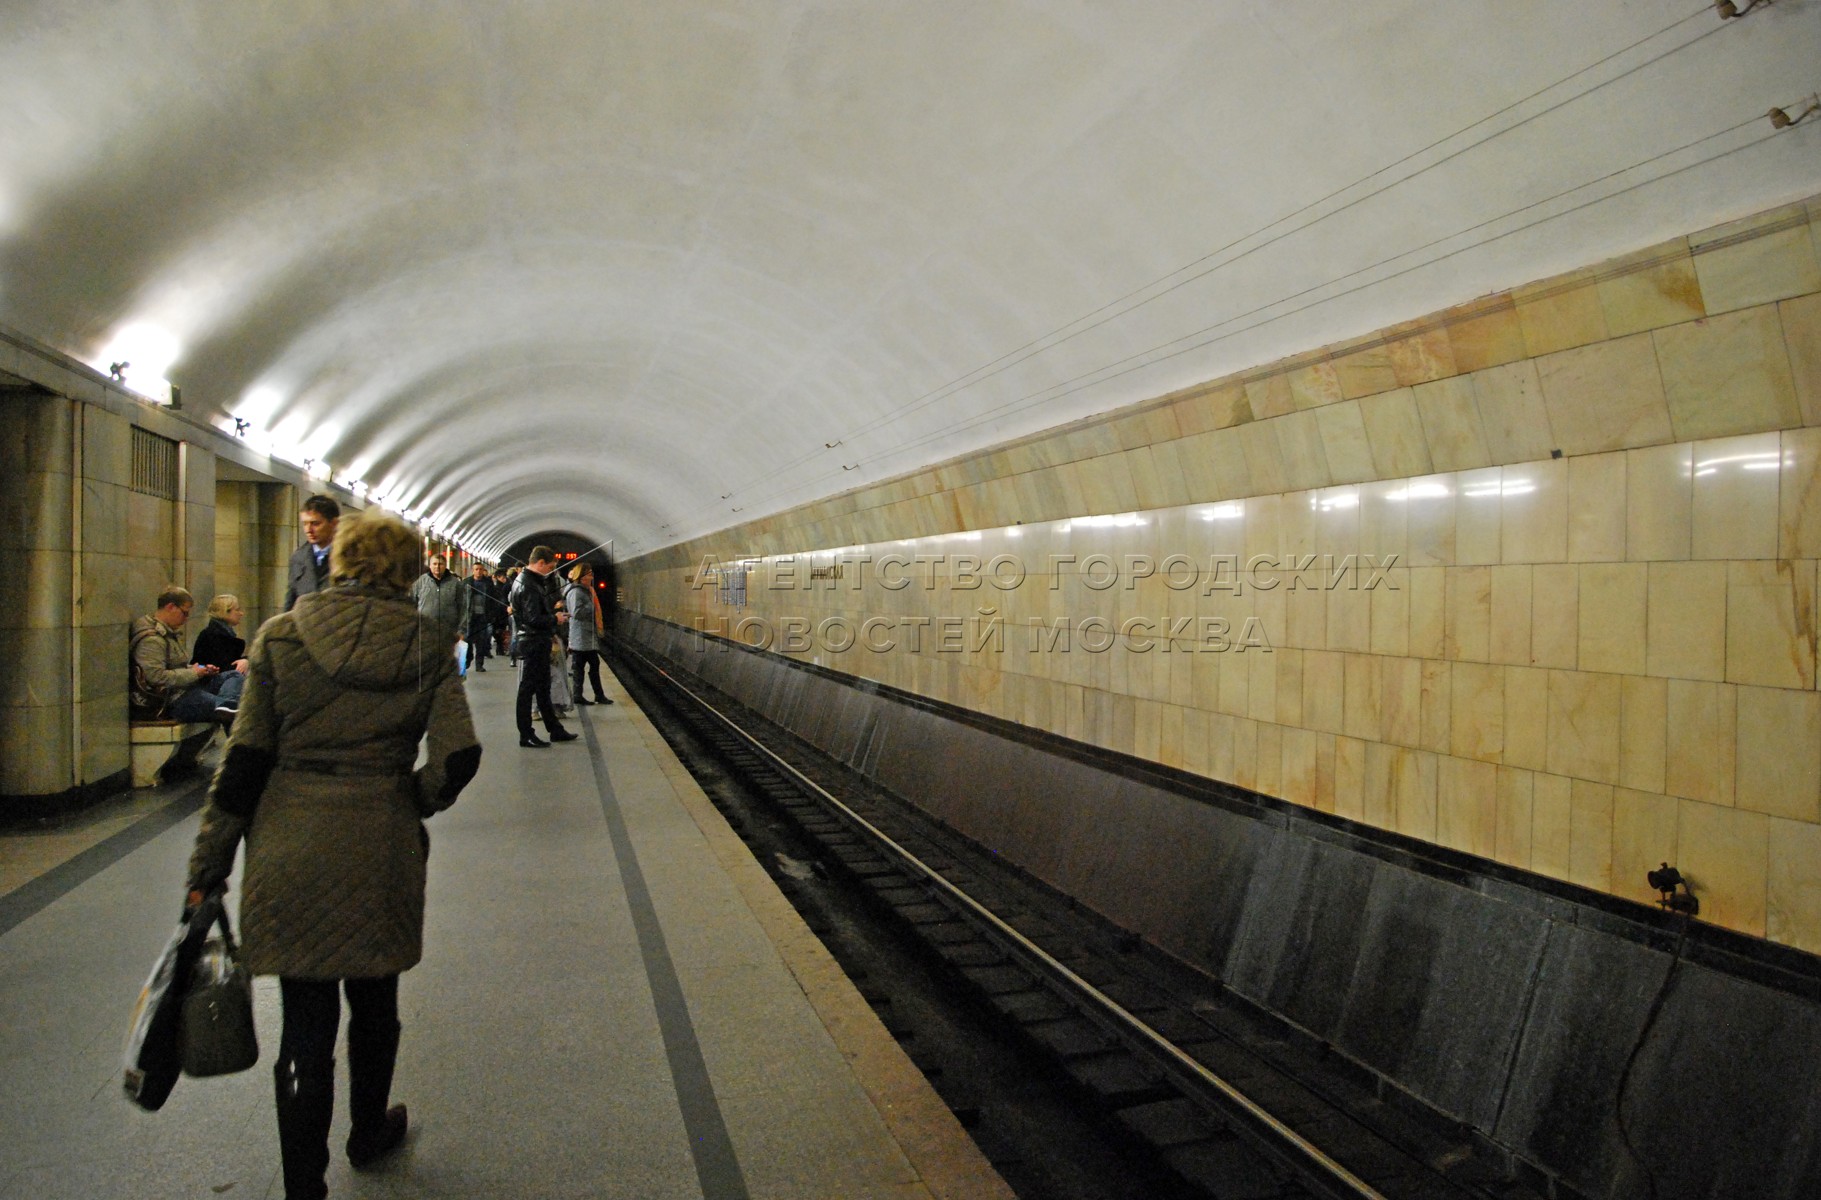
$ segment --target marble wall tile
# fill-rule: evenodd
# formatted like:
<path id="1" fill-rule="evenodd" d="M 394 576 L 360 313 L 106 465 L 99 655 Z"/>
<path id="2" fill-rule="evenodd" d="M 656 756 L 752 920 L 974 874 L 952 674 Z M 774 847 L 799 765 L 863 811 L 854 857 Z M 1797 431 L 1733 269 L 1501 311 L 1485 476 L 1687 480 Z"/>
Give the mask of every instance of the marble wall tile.
<path id="1" fill-rule="evenodd" d="M 1384 585 L 1358 594 L 1369 597 L 1370 617 L 1371 653 L 1402 656 L 1409 654 L 1410 602 L 1409 571 L 1405 568 L 1393 568 L 1386 573 Z"/>
<path id="2" fill-rule="evenodd" d="M 1388 502 L 1401 504 L 1405 511 L 1408 564 L 1413 567 L 1448 566 L 1458 561 L 1457 496 L 1458 477 L 1452 473 L 1407 480 L 1387 494 Z"/>
<path id="3" fill-rule="evenodd" d="M 1499 830 L 1497 785 L 1499 768 L 1492 764 L 1442 756 L 1438 761 L 1436 841 L 1457 850 L 1490 858 L 1496 856 Z"/>
<path id="4" fill-rule="evenodd" d="M 1626 557 L 1634 561 L 1688 559 L 1692 550 L 1693 445 L 1682 443 L 1626 452 Z"/>
<path id="5" fill-rule="evenodd" d="M 1422 673 L 1419 678 L 1422 689 L 1422 728 L 1417 745 L 1436 754 L 1447 754 L 1453 744 L 1453 664 L 1422 658 Z"/>
<path id="6" fill-rule="evenodd" d="M 1651 334 L 1639 334 L 1551 354 L 1537 361 L 1538 375 L 1556 444 L 1565 454 L 1574 455 L 1653 445 L 1672 440 L 1668 406 Z"/>
<path id="7" fill-rule="evenodd" d="M 1647 874 L 1665 863 L 1675 864 L 1679 861 L 1678 844 L 1680 802 L 1674 798 L 1646 791 L 1620 788 L 1614 791 L 1612 821 L 1612 867 L 1611 890 L 1616 894 L 1645 904 L 1655 904 L 1659 894 L 1648 883 Z"/>
<path id="8" fill-rule="evenodd" d="M 1505 727 L 1502 761 L 1508 765 L 1537 770 L 1545 769 L 1547 763 L 1548 671 L 1540 668 L 1507 667 L 1504 672 L 1504 717 Z"/>
<path id="9" fill-rule="evenodd" d="M 1644 669 L 1652 675 L 1683 679 L 1724 679 L 1726 675 L 1726 563 L 1650 563 L 1650 617 Z"/>
<path id="10" fill-rule="evenodd" d="M 1307 411 L 1343 400 L 1338 374 L 1332 362 L 1323 360 L 1287 372 L 1286 377 L 1294 407 L 1300 411 Z"/>
<path id="11" fill-rule="evenodd" d="M 1816 633 L 1815 574 L 1811 560 L 1736 560 L 1728 563 L 1727 622 L 1727 681 L 1767 686 L 1810 689 L 1815 686 Z"/>
<path id="12" fill-rule="evenodd" d="M 1604 783 L 1617 783 L 1622 705 L 1622 682 L 1619 676 L 1577 671 L 1552 671 L 1549 679 L 1548 768 L 1551 773 Z"/>
<path id="13" fill-rule="evenodd" d="M 1410 387 L 1400 387 L 1394 390 L 1366 397 L 1358 402 L 1372 455 L 1375 478 L 1398 478 L 1426 474 L 1432 470 L 1427 441 L 1414 397 Z"/>
<path id="14" fill-rule="evenodd" d="M 1559 442 L 1552 429 L 1536 362 L 1525 358 L 1516 362 L 1475 372 L 1471 377 L 1489 452 L 1494 463 L 1531 461 L 1549 458 Z"/>
<path id="15" fill-rule="evenodd" d="M 1307 648 L 1330 648 L 1327 626 L 1329 596 L 1325 590 L 1298 588 L 1285 594 L 1287 644 Z"/>
<path id="16" fill-rule="evenodd" d="M 1428 659 L 1438 659 L 1446 656 L 1446 617 L 1447 597 L 1446 584 L 1448 569 L 1443 567 L 1418 567 L 1409 569 L 1408 576 L 1410 621 L 1409 652 L 1412 656 Z"/>
<path id="17" fill-rule="evenodd" d="M 1344 704 L 1346 693 L 1346 655 L 1337 652 L 1309 650 L 1304 652 L 1302 704 L 1305 727 L 1337 735 L 1344 732 Z"/>
<path id="18" fill-rule="evenodd" d="M 1505 673 L 1501 667 L 1457 661 L 1453 666 L 1451 685 L 1450 753 L 1455 756 L 1491 763 L 1502 762 L 1507 719 L 1505 707 Z"/>
<path id="19" fill-rule="evenodd" d="M 1572 459 L 1537 461 L 1503 467 L 1500 488 L 1501 561 L 1508 563 L 1560 562 L 1568 557 L 1569 499 L 1569 469 Z"/>
<path id="20" fill-rule="evenodd" d="M 1691 516 L 1691 554 L 1695 559 L 1776 558 L 1778 550 L 1781 435 L 1773 432 L 1694 443 Z"/>
<path id="21" fill-rule="evenodd" d="M 1701 902 L 1701 920 L 1758 936 L 1765 934 L 1770 818 L 1765 815 L 1683 799 L 1679 812 L 1678 839 L 1679 861 L 1675 863 Z"/>
<path id="22" fill-rule="evenodd" d="M 1565 349 L 1603 341 L 1610 336 L 1592 271 L 1580 271 L 1516 289 L 1512 292 L 1528 355 L 1538 357 Z"/>
<path id="23" fill-rule="evenodd" d="M 1597 286 L 1609 332 L 1616 337 L 1699 318 L 1705 315 L 1699 282 L 1686 238 L 1679 238 L 1616 260 L 1612 267 L 1630 267 L 1624 273 L 1601 279 Z"/>
<path id="24" fill-rule="evenodd" d="M 1314 412 L 1296 412 L 1273 422 L 1283 458 L 1283 476 L 1288 487 L 1298 490 L 1325 487 L 1331 482 L 1318 417 Z"/>
<path id="25" fill-rule="evenodd" d="M 1775 941 L 1813 953 L 1821 952 L 1821 826 L 1798 822 L 1771 819 L 1768 832 L 1768 848 L 1766 936 Z"/>
<path id="26" fill-rule="evenodd" d="M 1251 722 L 1254 731 L 1255 781 L 1251 786 L 1268 795 L 1283 796 L 1283 729 L 1275 724 Z"/>
<path id="27" fill-rule="evenodd" d="M 1621 561 L 1626 557 L 1626 452 L 1615 452 L 1561 460 L 1567 463 L 1567 560 L 1573 562 Z"/>
<path id="28" fill-rule="evenodd" d="M 1400 565 L 1407 566 L 1409 554 L 1408 522 L 1409 508 L 1407 481 L 1382 481 L 1361 485 L 1356 489 L 1358 496 L 1359 552 L 1363 555 L 1371 555 L 1376 563 L 1384 563 L 1389 556 L 1395 555 Z"/>
<path id="29" fill-rule="evenodd" d="M 1350 400 L 1394 389 L 1398 384 L 1389 353 L 1383 345 L 1371 345 L 1349 352 L 1337 354 L 1332 361 L 1343 397 Z"/>
<path id="30" fill-rule="evenodd" d="M 1580 566 L 1578 667 L 1583 671 L 1640 674 L 1645 670 L 1649 563 L 1594 563 Z"/>
<path id="31" fill-rule="evenodd" d="M 1579 569 L 1574 563 L 1537 565 L 1532 570 L 1532 661 L 1538 666 L 1573 670 L 1578 664 L 1579 628 Z"/>
<path id="32" fill-rule="evenodd" d="M 1286 482 L 1283 459 L 1276 432 L 1271 422 L 1238 426 L 1236 430 L 1245 458 L 1253 488 L 1260 494 L 1280 494 L 1290 489 Z"/>
<path id="33" fill-rule="evenodd" d="M 1138 447 L 1122 452 L 1122 456 L 1133 485 L 1136 507 L 1147 510 L 1161 508 L 1186 502 L 1186 497 L 1172 474 L 1170 484 L 1166 486 L 1151 447 Z M 996 497 L 993 482 L 981 486 L 989 495 L 981 506 L 991 519 L 980 524 L 1003 524 L 1019 519 L 1016 512 Z"/>
<path id="34" fill-rule="evenodd" d="M 1316 409 L 1330 480 L 1336 484 L 1364 482 L 1375 477 L 1371 446 L 1358 402 L 1350 400 Z"/>
<path id="35" fill-rule="evenodd" d="M 1661 329 L 1652 334 L 1676 439 L 1692 440 L 1794 427 L 1802 423 L 1789 359 L 1776 307 L 1768 305 Z"/>
<path id="36" fill-rule="evenodd" d="M 1365 807 L 1367 742 L 1339 736 L 1335 742 L 1334 767 L 1334 814 L 1353 820 L 1364 820 Z"/>
<path id="37" fill-rule="evenodd" d="M 1281 729 L 1281 795 L 1292 802 L 1310 807 L 1317 807 L 1317 746 L 1319 735 L 1309 731 L 1297 729 Z"/>
<path id="38" fill-rule="evenodd" d="M 1489 660 L 1495 663 L 1525 665 L 1531 664 L 1531 582 L 1532 568 L 1528 566 L 1496 566 L 1489 569 L 1491 581 L 1491 615 Z"/>
<path id="39" fill-rule="evenodd" d="M 25 795 L 45 795 L 61 791 L 73 784 L 74 764 L 72 760 L 70 730 L 76 712 L 67 702 L 50 705 L 0 705 L 0 746 L 8 747 L 9 753 L 0 756 L 0 794 Z M 33 748 L 32 754 L 17 752 L 26 747 Z"/>
<path id="40" fill-rule="evenodd" d="M 1628 675 L 1623 681 L 1621 704 L 1620 783 L 1625 787 L 1650 792 L 1663 792 L 1666 787 L 1666 773 L 1668 734 L 1667 680 Z"/>
<path id="41" fill-rule="evenodd" d="M 1301 727 L 1305 725 L 1303 707 L 1304 651 L 1285 647 L 1274 652 L 1269 658 L 1275 663 L 1277 677 L 1275 686 L 1276 710 L 1273 718 L 1277 723 L 1289 726 Z"/>
<path id="42" fill-rule="evenodd" d="M 1779 484 L 1779 533 L 1776 556 L 1784 558 L 1821 558 L 1821 429 L 1786 430 L 1779 435 L 1780 469 L 1777 473 Z"/>
<path id="43" fill-rule="evenodd" d="M 1236 663 L 1244 663 L 1249 676 L 1247 688 L 1247 717 L 1265 723 L 1275 723 L 1277 711 L 1277 688 L 1278 676 L 1277 653 L 1268 654 L 1248 654 L 1235 657 Z"/>
<path id="44" fill-rule="evenodd" d="M 36 550 L 10 556 L 9 570 L 0 571 L 0 630 L 30 630 L 46 633 L 67 632 L 72 622 L 74 592 L 71 577 L 75 557 L 69 549 Z M 18 647 L 8 644 L 9 675 L 29 669 L 32 673 L 46 668 L 47 664 L 34 661 L 28 664 L 12 658 Z M 90 555 L 84 559 L 109 557 Z"/>
<path id="45" fill-rule="evenodd" d="M 1575 778 L 1571 783 L 1570 840 L 1570 859 L 1569 880 L 1582 886 L 1604 891 L 1610 890 L 1612 881 L 1614 787 Z"/>
<path id="46" fill-rule="evenodd" d="M 1333 649 L 1366 652 L 1371 649 L 1372 635 L 1372 593 L 1341 586 L 1316 593 L 1325 596 L 1327 603 L 1326 628 L 1328 648 Z"/>
<path id="47" fill-rule="evenodd" d="M 1434 468 L 1443 472 L 1493 465 L 1471 378 L 1463 375 L 1415 386 L 1413 394 Z"/>
<path id="48" fill-rule="evenodd" d="M 1783 301 L 1777 306 L 1791 365 L 1793 382 L 1805 425 L 1821 424 L 1821 293 Z"/>
<path id="49" fill-rule="evenodd" d="M 1496 778 L 1496 823 L 1494 857 L 1498 861 L 1521 868 L 1530 868 L 1533 821 L 1532 800 L 1533 772 L 1500 765 Z"/>
<path id="50" fill-rule="evenodd" d="M 1447 590 L 1444 631 L 1444 657 L 1486 663 L 1490 657 L 1491 607 L 1491 573 L 1488 567 L 1458 567 L 1446 570 L 1445 581 Z"/>
<path id="51" fill-rule="evenodd" d="M 1397 383 L 1401 386 L 1409 386 L 1452 376 L 1458 373 L 1449 336 L 1445 327 L 1426 318 L 1398 328 L 1395 332 L 1409 331 L 1407 335 L 1388 342 L 1386 348 Z"/>
<path id="52" fill-rule="evenodd" d="M 1342 734 L 1371 741 L 1380 740 L 1382 727 L 1381 678 L 1376 658 L 1369 654 L 1344 654 L 1344 697 Z"/>
<path id="53" fill-rule="evenodd" d="M 1232 719 L 1233 765 L 1231 779 L 1237 786 L 1255 789 L 1259 787 L 1258 770 L 1258 727 L 1256 722 L 1241 717 Z"/>
<path id="54" fill-rule="evenodd" d="M 1707 313 L 1723 313 L 1788 297 L 1821 291 L 1821 271 L 1814 242 L 1805 224 L 1793 222 L 1798 215 L 1791 207 L 1760 214 L 1706 231 L 1689 239 Z M 1723 246 L 1717 244 L 1729 238 L 1784 223 L 1791 227 Z"/>
<path id="55" fill-rule="evenodd" d="M 1205 777 L 1211 777 L 1209 734 L 1209 714 L 1197 709 L 1183 709 L 1182 726 L 1182 765 L 1184 769 Z"/>
<path id="56" fill-rule="evenodd" d="M 1445 315 L 1451 353 L 1458 372 L 1472 372 L 1522 359 L 1526 356 L 1522 327 L 1514 304 L 1490 304 L 1486 301 L 1478 301 L 1451 311 Z"/>
<path id="57" fill-rule="evenodd" d="M 1493 564 L 1502 561 L 1502 490 L 1503 468 L 1492 467 L 1457 473 L 1455 477 L 1458 487 L 1458 497 L 1455 507 L 1455 535 L 1454 562 L 1461 564 Z"/>
<path id="58" fill-rule="evenodd" d="M 1735 798 L 1736 708 L 1736 688 L 1723 684 L 1670 680 L 1667 689 L 1667 725 L 1677 733 L 1667 741 L 1666 790 L 1669 794 L 1731 807 Z"/>
<path id="59" fill-rule="evenodd" d="M 1377 667 L 1379 674 L 1380 727 L 1377 735 L 1381 741 L 1418 748 L 1421 744 L 1422 667 L 1420 660 L 1399 657 L 1367 656 Z"/>
<path id="60" fill-rule="evenodd" d="M 1736 805 L 1740 808 L 1812 823 L 1821 823 L 1821 693 L 1778 688 L 1740 687 L 1737 693 L 1737 778 Z"/>
<path id="61" fill-rule="evenodd" d="M 1287 375 L 1281 371 L 1244 381 L 1246 401 L 1254 420 L 1265 420 L 1297 411 Z"/>
<path id="62" fill-rule="evenodd" d="M 1568 879 L 1571 868 L 1571 779 L 1558 775 L 1537 773 L 1532 778 L 1532 828 L 1531 869 L 1553 878 Z"/>
<path id="63" fill-rule="evenodd" d="M 1392 747 L 1390 778 L 1394 806 L 1393 821 L 1388 827 L 1406 835 L 1432 841 L 1436 839 L 1438 756 L 1422 751 Z"/>

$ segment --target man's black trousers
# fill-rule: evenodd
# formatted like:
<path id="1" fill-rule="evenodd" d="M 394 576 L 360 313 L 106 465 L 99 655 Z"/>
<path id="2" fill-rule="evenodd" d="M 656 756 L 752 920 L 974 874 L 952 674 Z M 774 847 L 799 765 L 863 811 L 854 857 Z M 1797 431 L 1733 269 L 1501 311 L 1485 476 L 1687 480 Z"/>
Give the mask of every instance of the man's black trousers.
<path id="1" fill-rule="evenodd" d="M 516 702 L 517 725 L 522 739 L 535 736 L 531 713 L 534 696 L 548 733 L 563 729 L 554 712 L 551 697 L 551 663 L 549 651 L 549 637 L 532 636 L 520 638 L 525 643 L 521 648 L 522 667 L 520 672 Z"/>

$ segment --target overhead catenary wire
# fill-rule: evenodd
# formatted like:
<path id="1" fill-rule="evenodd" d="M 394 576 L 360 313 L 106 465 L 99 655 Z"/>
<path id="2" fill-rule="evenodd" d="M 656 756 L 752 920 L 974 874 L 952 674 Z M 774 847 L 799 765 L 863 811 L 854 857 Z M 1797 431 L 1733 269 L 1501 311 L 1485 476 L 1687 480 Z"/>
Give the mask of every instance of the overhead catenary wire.
<path id="1" fill-rule="evenodd" d="M 1608 64 L 1714 10 L 1711 4 L 1704 4 L 1683 17 L 1428 144 L 1340 188 L 1334 190 L 1143 285 L 832 439 L 833 445 L 885 427 L 913 413 L 1128 314 L 1175 291 L 1415 179 L 1467 153 L 1691 47 L 1724 28 L 1722 23 L 1574 94 L 1478 138 L 1417 169 L 1400 176 L 1200 271 L 1195 269 L 1354 190 L 1601 67 Z M 822 453 L 818 447 L 774 467 L 744 487 L 759 485 L 788 472 Z M 709 511 L 718 505 L 705 503 L 696 513 Z"/>
<path id="2" fill-rule="evenodd" d="M 1205 277 L 1366 202 L 1696 44 L 1721 31 L 1719 25 L 1588 88 L 1454 150 L 1423 167 L 1355 197 L 1328 212 L 1182 278 L 1175 278 L 1201 265 L 1455 139 L 1600 66 L 1610 62 L 1712 10 L 1704 8 L 1454 132 L 1221 247 L 1056 329 L 859 427 L 843 437 L 856 437 L 886 426 L 910 413 L 1011 368 L 1042 352 L 1102 326 Z M 1125 302 L 1143 294 L 1144 298 L 1122 308 Z"/>
<path id="3" fill-rule="evenodd" d="M 964 420 L 951 423 L 916 439 L 859 460 L 862 466 L 882 461 L 954 434 L 1146 368 L 1354 294 L 1450 258 L 1755 147 L 1778 136 L 1774 130 L 1748 142 L 1613 191 L 1340 291 L 1181 347 L 1176 343 L 1209 333 L 1391 263 L 1656 162 L 1763 120 L 1761 114 L 1618 170 L 1389 257 L 1344 275 L 1248 310 L 1211 325 L 1016 398 Z M 748 501 L 749 505 L 782 496 L 803 483 L 799 481 L 790 489 L 777 489 Z M 837 477 L 837 472 L 826 472 L 809 480 L 812 485 Z"/>

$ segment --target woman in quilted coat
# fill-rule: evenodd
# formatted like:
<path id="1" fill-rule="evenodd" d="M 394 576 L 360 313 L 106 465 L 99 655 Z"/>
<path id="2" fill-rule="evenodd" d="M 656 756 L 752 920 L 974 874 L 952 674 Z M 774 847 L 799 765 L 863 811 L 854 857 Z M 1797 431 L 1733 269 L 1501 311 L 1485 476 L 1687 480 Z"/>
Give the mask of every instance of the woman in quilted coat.
<path id="1" fill-rule="evenodd" d="M 293 609 L 268 621 L 254 638 L 245 693 L 206 806 L 189 869 L 190 903 L 227 880 L 240 840 L 247 844 L 240 916 L 244 963 L 253 973 L 280 976 L 284 1027 L 274 1072 L 286 1198 L 300 1200 L 324 1198 L 333 1093 L 333 1053 L 343 991 L 349 1006 L 350 1135 L 345 1148 L 354 1167 L 367 1168 L 403 1142 L 407 1120 L 404 1106 L 387 1106 L 400 1029 L 397 1017 L 398 975 L 421 959 L 428 835 L 423 820 L 450 806 L 478 769 L 480 749 L 445 630 L 421 616 L 409 593 L 420 557 L 417 536 L 396 519 L 372 510 L 341 520 L 330 553 L 331 588 L 301 597 Z M 424 735 L 430 743 L 426 766 L 413 768 Z"/>

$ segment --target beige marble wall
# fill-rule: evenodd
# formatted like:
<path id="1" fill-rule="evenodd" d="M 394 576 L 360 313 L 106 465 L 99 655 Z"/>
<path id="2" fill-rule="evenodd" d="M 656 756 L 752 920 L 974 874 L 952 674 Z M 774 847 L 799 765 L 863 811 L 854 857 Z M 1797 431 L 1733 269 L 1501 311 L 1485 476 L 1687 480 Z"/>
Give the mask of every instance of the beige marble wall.
<path id="1" fill-rule="evenodd" d="M 0 573 L 0 632 L 17 652 L 16 668 L 0 680 L 0 795 L 48 796 L 107 779 L 128 766 L 126 650 L 130 621 L 149 610 L 160 588 L 175 581 L 206 597 L 214 586 L 215 526 L 214 456 L 192 445 L 186 449 L 185 494 L 176 501 L 131 491 L 131 420 L 101 408 L 39 393 L 0 398 L 0 499 L 16 518 L 3 524 L 8 570 Z"/>
<path id="2" fill-rule="evenodd" d="M 686 623 L 696 621 L 852 673 L 1623 896 L 1649 901 L 1645 870 L 1675 861 L 1701 894 L 1705 919 L 1809 950 L 1821 950 L 1821 698 L 1817 688 L 1821 537 L 1821 205 L 1811 200 L 1108 416 L 993 449 L 631 561 L 623 575 L 632 607 Z M 736 610 L 694 583 L 703 558 L 754 561 L 747 606 Z M 1215 568 L 1271 555 L 1242 590 L 1208 586 Z M 1017 586 L 968 578 L 968 560 L 1018 563 Z M 1083 643 L 1136 618 L 1140 635 L 1095 651 Z M 1225 621 L 1226 648 L 1194 645 L 1203 620 Z M 1070 645 L 1033 638 L 1031 620 L 1069 627 Z M 912 562 L 881 577 L 878 560 L 891 553 Z M 1373 566 L 1329 577 L 1351 555 Z M 1248 626 L 1269 646 L 1233 644 Z"/>

